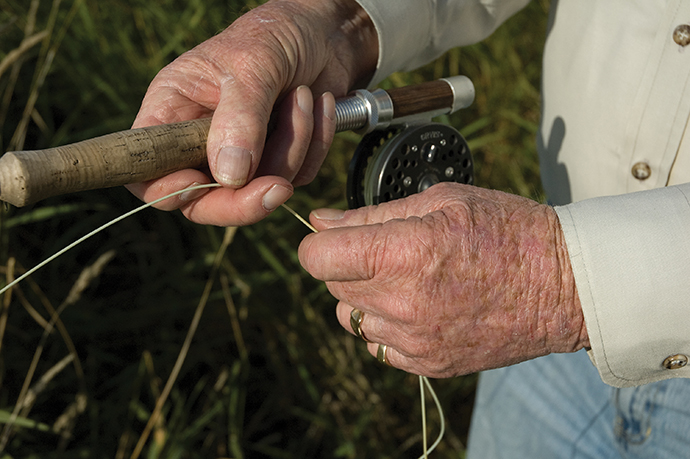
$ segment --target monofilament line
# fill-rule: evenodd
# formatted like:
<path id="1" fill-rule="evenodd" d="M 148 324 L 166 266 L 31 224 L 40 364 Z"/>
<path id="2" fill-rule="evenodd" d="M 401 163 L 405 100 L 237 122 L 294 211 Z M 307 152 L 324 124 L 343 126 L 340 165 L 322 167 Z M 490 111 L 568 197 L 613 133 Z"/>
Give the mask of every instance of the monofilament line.
<path id="1" fill-rule="evenodd" d="M 148 203 L 142 205 L 110 221 L 75 241 L 18 277 L 12 282 L 0 290 L 0 296 L 2 294 L 41 268 L 86 240 L 111 226 L 147 208 L 165 200 L 183 193 L 200 189 L 209 188 L 220 187 L 221 185 L 217 183 L 206 184 L 198 185 L 180 190 Z"/>
<path id="2" fill-rule="evenodd" d="M 429 454 L 436 448 L 442 439 L 445 433 L 445 423 L 443 410 L 439 400 L 427 377 L 419 375 L 419 381 L 421 400 L 422 429 L 423 449 L 423 453 L 418 459 L 427 459 Z M 427 431 L 425 395 L 424 387 L 426 386 L 434 401 L 439 414 L 440 422 L 440 431 L 438 436 L 434 443 L 427 450 Z M 318 232 L 308 221 L 284 203 L 282 206 L 312 231 L 317 234 Z"/>
<path id="3" fill-rule="evenodd" d="M 445 422 L 443 409 L 435 391 L 427 377 L 420 376 L 420 389 L 423 382 L 433 399 L 439 414 L 440 425 L 440 429 L 438 437 L 428 450 L 426 448 L 426 440 L 427 436 L 426 429 L 426 416 L 423 389 L 422 392 L 422 413 L 424 429 L 423 433 L 424 447 L 424 454 L 419 459 L 426 458 L 439 444 L 445 433 Z"/>
<path id="4" fill-rule="evenodd" d="M 288 211 L 313 232 L 316 233 L 318 232 L 309 222 L 290 207 L 285 204 L 282 204 L 282 207 L 286 209 Z"/>
<path id="5" fill-rule="evenodd" d="M 437 447 L 444 435 L 445 431 L 445 423 L 442 407 L 434 390 L 426 377 L 420 376 L 421 405 L 423 430 L 422 434 L 423 440 L 424 454 L 418 459 L 426 459 L 431 452 Z M 217 183 L 198 185 L 177 191 L 158 199 L 142 205 L 110 221 L 75 241 L 29 270 L 0 290 L 1 295 L 38 270 L 49 263 L 86 240 L 111 226 L 145 209 L 165 200 L 183 193 L 196 190 L 208 188 L 220 187 L 221 185 Z M 424 390 L 424 385 L 431 395 L 436 405 L 439 414 L 440 422 L 440 429 L 439 436 L 429 449 L 427 449 L 426 414 Z M 314 227 L 287 205 L 283 204 L 286 209 L 311 230 L 314 232 L 318 232 Z"/>

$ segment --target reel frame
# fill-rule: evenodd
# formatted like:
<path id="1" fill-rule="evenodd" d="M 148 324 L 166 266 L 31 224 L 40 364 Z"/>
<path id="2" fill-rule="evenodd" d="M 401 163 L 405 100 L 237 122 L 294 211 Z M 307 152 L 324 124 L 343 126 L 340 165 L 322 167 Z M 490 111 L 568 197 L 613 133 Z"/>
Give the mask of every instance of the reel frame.
<path id="1" fill-rule="evenodd" d="M 375 205 L 421 192 L 437 183 L 444 182 L 453 182 L 467 184 L 473 184 L 473 159 L 466 141 L 456 129 L 446 124 L 430 122 L 428 123 L 398 126 L 374 131 L 364 136 L 355 151 L 348 169 L 347 192 L 348 207 L 352 209 L 368 205 Z"/>

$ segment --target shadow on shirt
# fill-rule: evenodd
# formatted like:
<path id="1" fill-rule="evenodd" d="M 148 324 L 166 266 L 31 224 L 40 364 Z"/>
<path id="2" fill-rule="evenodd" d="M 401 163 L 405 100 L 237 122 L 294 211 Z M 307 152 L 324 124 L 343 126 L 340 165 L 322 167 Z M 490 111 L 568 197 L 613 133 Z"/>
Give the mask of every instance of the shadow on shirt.
<path id="1" fill-rule="evenodd" d="M 549 204 L 554 205 L 563 205 L 572 202 L 571 186 L 566 166 L 558 161 L 559 154 L 566 134 L 566 128 L 564 120 L 560 116 L 555 118 L 549 132 L 549 138 L 546 145 L 544 145 L 542 134 L 537 136 L 537 146 L 540 158 L 540 166 L 543 185 L 547 194 Z"/>

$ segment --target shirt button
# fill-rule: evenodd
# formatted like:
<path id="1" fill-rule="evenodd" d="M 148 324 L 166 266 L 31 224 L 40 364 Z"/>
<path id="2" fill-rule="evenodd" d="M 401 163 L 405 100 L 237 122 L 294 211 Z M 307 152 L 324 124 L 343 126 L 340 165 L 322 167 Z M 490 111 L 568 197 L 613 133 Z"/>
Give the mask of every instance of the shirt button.
<path id="1" fill-rule="evenodd" d="M 688 356 L 681 354 L 677 354 L 668 357 L 664 360 L 663 364 L 664 368 L 669 370 L 673 370 L 682 368 L 686 366 L 688 362 Z"/>
<path id="2" fill-rule="evenodd" d="M 687 46 L 690 42 L 690 25 L 686 24 L 678 25 L 674 30 L 673 35 L 674 42 L 683 47 Z"/>
<path id="3" fill-rule="evenodd" d="M 651 175 L 651 167 L 645 162 L 641 161 L 636 163 L 632 166 L 631 172 L 634 177 L 639 180 L 644 180 L 648 179 Z"/>

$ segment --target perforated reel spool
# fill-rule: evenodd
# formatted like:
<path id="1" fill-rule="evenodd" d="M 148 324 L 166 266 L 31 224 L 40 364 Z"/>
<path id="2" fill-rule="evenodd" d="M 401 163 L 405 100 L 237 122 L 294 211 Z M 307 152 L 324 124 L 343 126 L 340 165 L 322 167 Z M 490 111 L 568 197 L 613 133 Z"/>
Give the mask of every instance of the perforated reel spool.
<path id="1" fill-rule="evenodd" d="M 350 163 L 347 187 L 349 208 L 373 205 L 405 197 L 422 191 L 439 182 L 473 183 L 473 163 L 470 151 L 465 140 L 459 132 L 450 126 L 438 123 L 430 123 L 397 129 L 375 131 L 365 136 L 360 143 Z"/>

